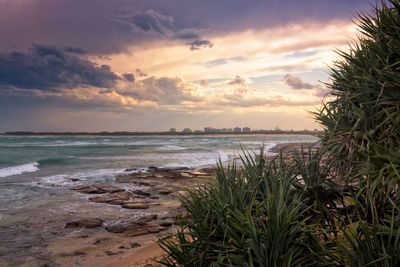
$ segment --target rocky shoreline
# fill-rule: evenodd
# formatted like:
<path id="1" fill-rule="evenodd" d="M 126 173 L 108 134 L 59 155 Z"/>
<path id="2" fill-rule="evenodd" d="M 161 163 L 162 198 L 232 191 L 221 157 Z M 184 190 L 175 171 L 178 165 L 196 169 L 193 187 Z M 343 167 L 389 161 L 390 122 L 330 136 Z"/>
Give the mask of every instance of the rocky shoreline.
<path id="1" fill-rule="evenodd" d="M 54 221 L 50 218 L 44 222 L 39 222 L 35 225 L 28 225 L 25 229 L 20 226 L 12 228 L 0 230 L 4 240 L 9 240 L 9 244 L 16 244 L 15 248 L 8 255 L 3 253 L 0 259 L 0 266 L 160 266 L 151 259 L 162 255 L 162 251 L 156 243 L 157 236 L 176 231 L 177 218 L 186 213 L 179 200 L 179 196 L 184 193 L 187 186 L 196 186 L 213 180 L 215 176 L 215 168 L 164 168 L 150 167 L 146 169 L 127 169 L 116 177 L 114 181 L 90 184 L 85 184 L 74 176 L 68 179 L 76 185 L 70 187 L 67 191 L 75 195 L 83 201 L 98 208 L 116 208 L 115 217 L 105 216 L 88 211 L 87 215 L 83 217 L 78 215 L 74 217 L 74 213 L 66 216 L 64 222 Z M 282 150 L 285 158 L 290 158 L 295 150 L 299 153 L 302 145 L 308 152 L 308 147 L 319 147 L 314 143 L 293 143 L 289 144 L 279 144 L 268 152 L 278 153 Z M 29 240 L 23 236 L 23 232 L 30 233 Z M 125 211 L 129 212 L 123 216 L 118 216 Z"/>
<path id="2" fill-rule="evenodd" d="M 185 211 L 179 200 L 179 195 L 183 193 L 186 186 L 197 186 L 213 179 L 215 172 L 213 168 L 190 169 L 186 168 L 164 168 L 150 167 L 146 170 L 140 169 L 129 169 L 117 176 L 113 182 L 107 183 L 84 184 L 79 179 L 72 177 L 68 179 L 77 185 L 70 187 L 67 191 L 91 205 L 106 209 L 112 207 L 115 211 L 115 217 L 105 216 L 88 211 L 86 217 L 78 214 L 74 217 L 74 213 L 67 215 L 63 223 L 52 218 L 22 227 L 20 225 L 13 227 L 0 228 L 0 232 L 5 246 L 8 242 L 11 247 L 0 247 L 0 266 L 109 266 L 120 266 L 113 263 L 130 256 L 130 260 L 121 266 L 146 266 L 159 266 L 150 259 L 161 254 L 161 250 L 156 243 L 157 235 L 163 235 L 176 230 L 177 216 L 184 215 Z M 128 213 L 121 217 L 125 209 Z"/>
<path id="3" fill-rule="evenodd" d="M 116 181 L 121 184 L 127 183 L 139 185 L 145 188 L 144 190 L 127 190 L 121 187 L 103 183 L 88 185 L 80 185 L 69 188 L 80 193 L 92 195 L 88 200 L 97 203 L 102 203 L 106 205 L 118 205 L 122 208 L 126 209 L 141 210 L 146 210 L 147 214 L 128 221 L 120 221 L 116 223 L 109 223 L 101 218 L 94 218 L 68 221 L 65 226 L 67 228 L 93 228 L 102 227 L 107 231 L 113 233 L 122 233 L 128 237 L 136 236 L 163 231 L 175 224 L 177 215 L 183 215 L 185 211 L 180 207 L 179 194 L 184 193 L 184 186 L 192 186 L 206 181 L 212 178 L 214 174 L 214 169 L 210 168 L 197 169 L 181 168 L 165 168 L 149 167 L 147 171 L 142 171 L 134 169 L 127 169 L 125 173 L 121 174 L 116 177 Z"/>

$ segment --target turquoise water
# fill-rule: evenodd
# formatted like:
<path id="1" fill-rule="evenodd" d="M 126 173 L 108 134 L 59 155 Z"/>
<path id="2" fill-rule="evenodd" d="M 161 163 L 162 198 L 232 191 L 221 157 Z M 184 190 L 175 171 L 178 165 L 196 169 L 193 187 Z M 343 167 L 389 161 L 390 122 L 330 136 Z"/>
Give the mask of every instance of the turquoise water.
<path id="1" fill-rule="evenodd" d="M 309 142 L 318 140 L 312 136 L 280 135 L 268 136 L 198 136 L 182 137 L 178 136 L 156 137 L 82 137 L 22 136 L 0 136 L 0 227 L 15 225 L 22 223 L 48 220 L 48 218 L 63 220 L 69 216 L 87 216 L 91 213 L 100 212 L 106 216 L 124 215 L 131 216 L 130 211 L 121 211 L 117 206 L 93 204 L 86 200 L 87 196 L 68 190 L 71 186 L 79 184 L 88 184 L 102 181 L 114 183 L 114 177 L 128 168 L 138 168 L 144 170 L 149 166 L 166 167 L 200 167 L 214 165 L 218 157 L 225 163 L 239 154 L 241 144 L 251 150 L 258 150 L 262 147 L 268 154 L 268 149 L 278 143 L 293 142 Z M 78 178 L 79 182 L 73 182 L 70 178 Z"/>

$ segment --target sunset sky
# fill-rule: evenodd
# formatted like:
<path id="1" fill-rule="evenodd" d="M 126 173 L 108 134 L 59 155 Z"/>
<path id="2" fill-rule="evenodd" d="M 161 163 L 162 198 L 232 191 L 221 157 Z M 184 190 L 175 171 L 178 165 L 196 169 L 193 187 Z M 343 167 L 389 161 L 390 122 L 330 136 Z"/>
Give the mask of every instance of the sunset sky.
<path id="1" fill-rule="evenodd" d="M 357 12 L 370 10 L 375 1 L 359 0 L 122 0 L 0 0 L 0 131 L 162 131 L 174 127 L 180 130 L 186 127 L 194 129 L 246 126 L 257 129 L 313 129 L 317 126 L 308 111 L 316 111 L 326 90 L 322 82 L 328 82 L 328 67 L 337 57 L 333 49 L 344 49 L 356 38 L 357 30 L 351 20 Z"/>

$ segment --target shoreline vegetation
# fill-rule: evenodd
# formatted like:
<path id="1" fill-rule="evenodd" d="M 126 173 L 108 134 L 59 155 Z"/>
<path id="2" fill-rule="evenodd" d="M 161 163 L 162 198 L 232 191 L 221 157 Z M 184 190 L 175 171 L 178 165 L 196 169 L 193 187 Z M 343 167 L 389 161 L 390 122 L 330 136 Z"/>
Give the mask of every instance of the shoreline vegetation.
<path id="1" fill-rule="evenodd" d="M 126 131 L 110 132 L 105 131 L 99 132 L 38 132 L 20 131 L 0 133 L 0 135 L 7 136 L 5 135 L 16 136 L 213 136 L 236 135 L 244 136 L 247 135 L 315 135 L 322 133 L 317 131 L 303 130 L 299 131 L 275 130 L 260 130 L 262 131 L 240 132 L 214 132 L 216 133 L 196 132 L 187 133 L 181 132 L 130 132 Z"/>

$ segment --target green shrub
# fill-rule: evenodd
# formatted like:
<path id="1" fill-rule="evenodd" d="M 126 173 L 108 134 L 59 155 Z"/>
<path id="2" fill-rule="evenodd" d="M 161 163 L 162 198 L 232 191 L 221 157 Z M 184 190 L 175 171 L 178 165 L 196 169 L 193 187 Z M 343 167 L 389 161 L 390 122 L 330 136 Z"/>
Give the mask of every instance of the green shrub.
<path id="1" fill-rule="evenodd" d="M 316 114 L 316 118 L 325 130 L 321 138 L 328 153 L 328 161 L 329 165 L 339 178 L 351 182 L 357 182 L 361 189 L 358 195 L 362 196 L 359 200 L 364 207 L 366 215 L 371 220 L 378 220 L 379 216 L 384 216 L 385 210 L 391 210 L 389 198 L 399 198 L 394 193 L 394 189 L 400 178 L 399 170 L 400 166 L 400 22 L 400 2 L 396 0 L 390 0 L 391 6 L 382 2 L 381 8 L 375 8 L 373 14 L 358 15 L 358 24 L 362 35 L 358 43 L 350 47 L 350 52 L 339 51 L 340 58 L 331 69 L 331 78 L 332 82 L 329 86 L 332 92 L 333 100 L 326 102 L 320 112 Z M 369 208 L 375 206 L 377 215 Z"/>
<path id="2" fill-rule="evenodd" d="M 209 266 L 213 265 L 258 266 L 267 266 L 322 265 L 321 254 L 323 250 L 317 239 L 324 233 L 316 227 L 312 227 L 311 218 L 308 214 L 311 208 L 305 204 L 309 199 L 304 194 L 304 190 L 297 189 L 293 184 L 298 183 L 298 175 L 299 163 L 285 164 L 282 158 L 278 161 L 267 162 L 261 151 L 259 156 L 251 156 L 246 152 L 242 158 L 242 165 L 240 172 L 235 165 L 225 170 L 220 162 L 217 169 L 216 182 L 197 188 L 188 189 L 186 196 L 182 197 L 182 202 L 189 215 L 181 220 L 181 228 L 175 236 L 160 240 L 161 247 L 166 251 L 167 255 L 162 262 L 168 266 Z"/>

